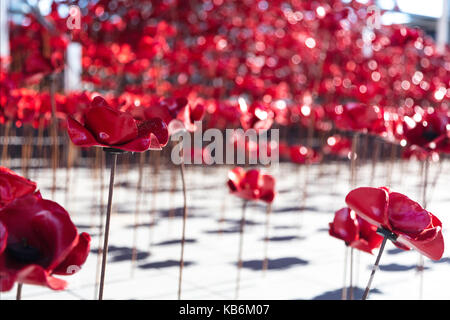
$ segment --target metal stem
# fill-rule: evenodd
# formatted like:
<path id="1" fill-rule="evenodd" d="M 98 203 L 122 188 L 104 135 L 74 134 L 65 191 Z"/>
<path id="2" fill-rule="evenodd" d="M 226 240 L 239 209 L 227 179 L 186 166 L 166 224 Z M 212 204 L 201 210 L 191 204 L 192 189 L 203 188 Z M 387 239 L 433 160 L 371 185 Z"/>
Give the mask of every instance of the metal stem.
<path id="1" fill-rule="evenodd" d="M 104 239 L 102 260 L 102 264 L 98 299 L 103 301 L 103 296 L 105 275 L 106 269 L 108 249 L 110 222 L 112 204 L 114 184 L 114 180 L 117 162 L 117 157 L 118 157 L 117 153 L 112 153 L 113 161 L 111 169 L 108 200 L 105 226 Z"/>
<path id="2" fill-rule="evenodd" d="M 376 261 L 373 267 L 367 286 L 363 295 L 362 300 L 366 300 L 368 296 L 370 289 L 375 273 L 378 268 L 379 263 L 387 241 L 387 237 L 385 236 L 382 243 L 377 256 Z"/>

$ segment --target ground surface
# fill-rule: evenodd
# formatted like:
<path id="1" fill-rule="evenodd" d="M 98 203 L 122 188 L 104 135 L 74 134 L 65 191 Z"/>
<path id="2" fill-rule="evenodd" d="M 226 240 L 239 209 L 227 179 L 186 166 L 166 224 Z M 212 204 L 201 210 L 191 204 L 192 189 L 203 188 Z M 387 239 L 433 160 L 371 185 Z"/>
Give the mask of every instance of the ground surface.
<path id="1" fill-rule="evenodd" d="M 309 169 L 305 208 L 301 211 L 306 169 L 284 163 L 273 172 L 277 178 L 277 195 L 270 218 L 269 270 L 263 274 L 261 270 L 264 254 L 264 240 L 266 208 L 264 204 L 252 204 L 248 206 L 243 253 L 244 261 L 239 298 L 246 299 L 340 299 L 343 280 L 345 247 L 342 242 L 328 235 L 328 223 L 332 220 L 334 211 L 344 206 L 344 198 L 349 189 L 348 164 L 313 166 Z M 134 235 L 133 226 L 135 221 L 137 169 L 120 167 L 117 174 L 111 230 L 109 259 L 104 297 L 108 299 L 176 299 L 178 286 L 182 206 L 181 184 L 178 180 L 175 192 L 171 192 L 171 170 L 162 170 L 158 177 L 158 192 L 156 196 L 151 193 L 156 178 L 149 168 L 144 169 L 144 194 L 142 198 L 136 238 L 139 259 L 133 268 L 131 260 Z M 235 294 L 236 264 L 242 201 L 228 194 L 225 183 L 228 168 L 222 167 L 205 167 L 187 167 L 189 217 L 187 223 L 182 299 L 233 299 Z M 68 197 L 62 188 L 56 191 L 56 200 L 70 212 L 80 231 L 89 232 L 92 236 L 92 252 L 82 270 L 72 277 L 66 277 L 70 284 L 65 292 L 55 292 L 46 288 L 24 285 L 22 299 L 93 299 L 96 291 L 95 283 L 97 263 L 98 233 L 101 190 L 98 179 L 89 169 L 72 169 Z M 415 270 L 418 259 L 418 252 L 402 252 L 389 243 L 381 260 L 381 268 L 376 274 L 370 299 L 419 299 L 420 278 Z M 442 220 L 445 241 L 449 244 L 450 208 L 450 194 L 449 190 L 450 164 L 447 159 L 443 164 L 437 183 L 432 187 L 440 164 L 432 164 L 430 170 L 429 209 Z M 441 261 L 435 262 L 425 259 L 423 294 L 424 299 L 450 299 L 450 251 L 446 250 Z M 392 187 L 416 200 L 421 200 L 420 164 L 413 162 L 408 164 L 396 163 L 393 170 Z M 354 282 L 359 286 L 355 296 L 361 296 L 362 288 L 366 285 L 375 256 L 356 253 Z M 30 175 L 39 182 L 44 197 L 51 198 L 51 172 L 43 170 Z M 371 164 L 361 164 L 358 170 L 358 185 L 370 185 Z M 381 186 L 387 183 L 388 164 L 378 164 L 374 185 Z M 61 169 L 58 173 L 58 185 L 62 187 L 66 181 L 66 171 Z M 109 170 L 105 170 L 103 197 L 106 203 Z M 2 294 L 0 299 L 14 299 L 15 287 L 11 292 Z M 154 209 L 154 223 L 150 226 Z"/>

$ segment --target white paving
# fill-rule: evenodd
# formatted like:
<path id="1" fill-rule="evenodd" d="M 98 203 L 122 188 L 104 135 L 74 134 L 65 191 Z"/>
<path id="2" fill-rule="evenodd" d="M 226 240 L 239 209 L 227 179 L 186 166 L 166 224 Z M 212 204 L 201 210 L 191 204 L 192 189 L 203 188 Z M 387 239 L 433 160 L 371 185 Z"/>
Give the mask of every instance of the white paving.
<path id="1" fill-rule="evenodd" d="M 276 175 L 278 192 L 270 219 L 269 269 L 265 274 L 260 270 L 264 256 L 265 204 L 252 204 L 248 206 L 244 243 L 244 266 L 241 276 L 240 299 L 339 299 L 343 281 L 344 243 L 327 235 L 328 223 L 332 220 L 334 211 L 344 206 L 344 198 L 349 189 L 348 164 L 332 164 L 311 166 L 308 171 L 307 195 L 305 209 L 301 211 L 306 169 L 289 164 L 282 164 L 272 173 Z M 137 169 L 120 167 L 117 172 L 110 240 L 110 250 L 104 299 L 177 299 L 182 213 L 182 196 L 179 175 L 176 191 L 171 193 L 171 169 L 162 169 L 158 177 L 159 192 L 155 196 L 151 192 L 156 177 L 149 167 L 145 168 L 144 193 L 142 198 L 137 237 L 138 260 L 134 269 L 130 260 L 133 243 L 133 225 L 135 220 Z M 226 187 L 227 167 L 209 167 L 187 166 L 187 174 L 189 217 L 187 222 L 185 256 L 185 263 L 182 299 L 234 299 L 241 201 L 228 193 Z M 55 197 L 71 214 L 80 231 L 89 232 L 92 236 L 92 252 L 83 268 L 78 274 L 66 278 L 70 284 L 68 290 L 61 292 L 52 291 L 47 288 L 25 285 L 23 289 L 23 299 L 94 299 L 97 259 L 100 192 L 99 179 L 87 168 L 72 169 L 68 197 L 59 189 Z M 370 299 L 419 299 L 420 278 L 415 269 L 418 258 L 417 251 L 403 252 L 388 243 L 381 261 L 381 268 L 376 274 Z M 426 260 L 423 298 L 428 299 L 450 299 L 450 250 L 446 250 L 440 263 Z M 444 164 L 435 188 L 429 187 L 431 195 L 428 208 L 442 220 L 445 242 L 449 242 L 450 210 L 449 173 L 450 165 L 448 159 Z M 401 164 L 397 162 L 394 168 L 392 187 L 416 200 L 421 198 L 420 164 L 414 162 Z M 365 287 L 375 256 L 357 252 L 355 256 L 355 283 L 361 288 Z M 42 170 L 31 175 L 38 183 L 44 197 L 51 198 L 51 171 Z M 371 164 L 360 164 L 358 171 L 358 185 L 369 185 Z M 387 180 L 388 164 L 379 163 L 374 185 L 383 186 Z M 66 169 L 58 170 L 58 186 L 65 186 Z M 103 197 L 106 204 L 109 170 L 105 170 Z M 430 186 L 440 165 L 432 164 L 430 170 Z M 1 294 L 1 299 L 15 299 L 15 288 L 10 292 Z M 150 227 L 152 207 L 155 209 L 155 225 Z M 174 216 L 169 217 L 172 208 L 176 208 Z"/>

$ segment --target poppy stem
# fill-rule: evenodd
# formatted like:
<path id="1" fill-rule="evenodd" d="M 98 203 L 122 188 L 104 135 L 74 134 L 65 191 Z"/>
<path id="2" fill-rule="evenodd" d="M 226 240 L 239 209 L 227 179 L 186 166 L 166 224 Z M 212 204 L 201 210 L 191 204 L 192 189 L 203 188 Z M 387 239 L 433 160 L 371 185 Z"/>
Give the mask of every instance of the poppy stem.
<path id="1" fill-rule="evenodd" d="M 237 273 L 236 284 L 235 295 L 235 299 L 238 299 L 240 287 L 240 275 L 243 263 L 242 259 L 243 247 L 244 234 L 245 224 L 245 217 L 246 209 L 248 201 L 244 200 L 242 208 L 242 215 L 240 223 L 240 227 L 239 248 L 238 254 Z"/>
<path id="2" fill-rule="evenodd" d="M 352 300 L 353 300 L 353 264 L 354 250 L 352 247 L 350 250 L 350 274 L 349 291 L 349 299 Z"/>
<path id="3" fill-rule="evenodd" d="M 264 241 L 264 257 L 262 269 L 263 271 L 263 275 L 265 275 L 265 272 L 268 268 L 268 250 L 269 240 L 270 220 L 271 209 L 272 207 L 270 203 L 267 205 L 266 216 L 265 234 Z"/>
<path id="4" fill-rule="evenodd" d="M 139 156 L 139 161 L 138 178 L 136 194 L 136 202 L 134 218 L 133 235 L 133 242 L 131 262 L 131 277 L 133 277 L 137 258 L 137 233 L 139 222 L 140 207 L 142 198 L 142 190 L 143 174 L 143 170 L 145 155 L 142 151 Z"/>
<path id="5" fill-rule="evenodd" d="M 379 263 L 386 244 L 388 238 L 385 235 L 384 237 L 378 253 L 377 257 L 370 276 L 369 281 L 366 288 L 364 293 L 362 297 L 362 300 L 366 300 L 368 296 L 371 286 L 375 273 L 378 268 Z"/>
<path id="6" fill-rule="evenodd" d="M 428 187 L 429 171 L 430 163 L 428 155 L 425 160 L 422 164 L 423 187 L 422 192 L 422 204 L 424 209 L 426 209 L 427 205 L 427 191 Z M 423 298 L 423 283 L 424 265 L 424 261 L 423 257 L 420 253 L 419 255 L 419 259 L 417 267 L 417 269 L 419 273 L 420 280 L 419 281 L 419 299 L 422 300 Z"/>
<path id="7" fill-rule="evenodd" d="M 52 195 L 52 199 L 55 199 L 56 185 L 56 173 L 58 162 L 58 140 L 56 110 L 55 94 L 56 88 L 56 81 L 55 76 L 53 73 L 50 78 L 50 90 L 51 112 L 51 124 L 52 150 L 52 186 L 51 191 Z"/>
<path id="8" fill-rule="evenodd" d="M 156 218 L 155 220 L 156 207 L 158 190 L 159 170 L 160 159 L 161 155 L 160 152 L 156 152 L 155 156 L 152 158 L 156 160 L 153 163 L 152 180 L 153 178 L 152 192 L 152 196 L 150 213 L 149 232 L 149 249 L 151 248 L 153 239 L 153 234 L 152 229 L 155 223 Z"/>
<path id="9" fill-rule="evenodd" d="M 16 300 L 21 300 L 22 296 L 22 289 L 23 285 L 22 283 L 18 283 L 16 295 Z"/>
<path id="10" fill-rule="evenodd" d="M 344 268 L 343 279 L 343 283 L 341 295 L 341 300 L 347 300 L 347 284 L 346 286 L 347 280 L 347 272 L 348 256 L 348 252 L 349 250 L 347 245 L 345 246 L 344 261 Z"/>
<path id="11" fill-rule="evenodd" d="M 375 144 L 374 149 L 375 147 L 372 157 L 371 176 L 369 185 L 373 187 L 374 183 L 376 175 L 376 166 L 380 156 L 381 143 L 382 143 L 380 139 L 375 138 L 374 143 Z"/>
<path id="12" fill-rule="evenodd" d="M 2 166 L 9 166 L 5 164 L 5 163 L 8 157 L 8 150 L 10 133 L 11 125 L 12 121 L 7 121 L 5 126 L 4 137 L 3 145 L 2 150 L 2 155 L 1 162 Z"/>
<path id="13" fill-rule="evenodd" d="M 97 149 L 96 154 L 96 163 L 98 160 L 98 165 L 100 173 L 99 177 L 100 189 L 100 199 L 99 203 L 100 211 L 100 223 L 98 227 L 99 232 L 97 257 L 96 278 L 94 289 L 94 297 L 97 297 L 98 290 L 99 284 L 99 280 L 101 269 L 101 260 L 102 250 L 101 241 L 103 237 L 104 224 L 103 221 L 104 213 L 103 209 L 104 205 L 103 201 L 104 195 L 104 171 L 105 159 L 103 153 L 99 153 L 102 151 Z"/>
<path id="14" fill-rule="evenodd" d="M 185 150 L 181 149 L 181 159 L 180 170 L 182 182 L 183 194 L 183 217 L 182 230 L 181 247 L 180 266 L 179 273 L 178 296 L 178 300 L 182 299 L 181 298 L 182 286 L 182 279 L 184 263 L 184 257 L 185 235 L 186 228 L 187 212 L 187 196 L 186 191 L 185 174 L 184 155 L 184 151 Z"/>
<path id="15" fill-rule="evenodd" d="M 107 209 L 104 236 L 104 240 L 102 256 L 102 263 L 100 280 L 99 293 L 98 299 L 103 301 L 103 296 L 105 276 L 107 260 L 108 248 L 109 236 L 110 222 L 112 203 L 113 196 L 114 182 L 118 153 L 111 153 L 113 162 L 112 162 L 110 178 L 109 187 L 109 191 Z"/>

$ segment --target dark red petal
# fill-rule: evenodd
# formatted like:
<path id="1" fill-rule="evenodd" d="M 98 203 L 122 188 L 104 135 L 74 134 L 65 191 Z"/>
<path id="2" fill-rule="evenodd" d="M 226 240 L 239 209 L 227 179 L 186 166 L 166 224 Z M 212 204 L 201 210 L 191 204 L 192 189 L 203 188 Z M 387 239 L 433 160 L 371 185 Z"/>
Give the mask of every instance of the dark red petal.
<path id="1" fill-rule="evenodd" d="M 111 146 L 123 144 L 132 141 L 138 137 L 138 130 L 134 119 L 129 113 L 122 112 L 106 107 L 92 107 L 87 111 L 85 118 L 85 126 L 100 143 Z"/>
<path id="2" fill-rule="evenodd" d="M 29 245 L 39 250 L 41 254 L 39 264 L 46 267 L 47 270 L 51 270 L 64 260 L 75 245 L 78 236 L 77 231 L 68 214 L 63 208 L 53 201 L 45 200 L 33 194 L 22 197 L 17 199 L 1 210 L 0 219 L 7 229 L 10 238 L 21 239 L 25 238 Z"/>
<path id="3" fill-rule="evenodd" d="M 91 107 L 109 107 L 109 105 L 104 98 L 100 96 L 95 96 L 91 102 Z"/>
<path id="4" fill-rule="evenodd" d="M 0 167 L 0 208 L 12 201 L 16 198 L 21 197 L 25 195 L 33 193 L 37 187 L 36 183 L 29 180 L 17 174 L 13 171 L 5 167 Z"/>
<path id="5" fill-rule="evenodd" d="M 269 203 L 273 201 L 275 196 L 275 179 L 270 175 L 265 174 L 264 176 L 263 174 L 260 180 L 260 198 L 262 201 L 269 202 Z"/>
<path id="6" fill-rule="evenodd" d="M 90 235 L 86 233 L 79 234 L 78 243 L 72 250 L 63 262 L 57 266 L 57 267 L 54 271 L 55 274 L 68 275 L 72 274 L 78 271 L 85 262 L 89 254 L 90 250 L 90 245 L 91 239 Z"/>
<path id="7" fill-rule="evenodd" d="M 138 123 L 138 133 L 140 137 L 145 136 L 147 137 L 153 134 L 157 140 L 160 148 L 167 145 L 169 138 L 169 134 L 167 124 L 160 118 L 154 118 Z"/>
<path id="8" fill-rule="evenodd" d="M 84 127 L 76 120 L 69 116 L 67 122 L 67 128 L 69 136 L 72 142 L 76 145 L 82 147 L 89 147 L 93 146 L 100 145 L 100 143 L 96 141 L 91 132 Z"/>
<path id="9" fill-rule="evenodd" d="M 410 238 L 406 235 L 400 235 L 398 239 L 399 242 L 415 249 L 422 254 L 433 260 L 438 260 L 442 257 L 444 250 L 444 241 L 440 227 L 438 227 L 432 232 L 427 232 L 426 238 L 430 236 L 430 234 L 434 234 L 434 236 L 431 240 L 420 237 L 415 239 Z"/>
<path id="10" fill-rule="evenodd" d="M 368 253 L 373 254 L 373 249 L 374 251 L 375 247 L 371 246 L 369 242 L 367 240 L 363 239 L 359 239 L 350 243 L 350 245 L 351 247 Z"/>
<path id="11" fill-rule="evenodd" d="M 7 230 L 4 224 L 0 221 L 0 255 L 4 252 L 7 242 L 8 234 Z"/>
<path id="12" fill-rule="evenodd" d="M 345 201 L 350 208 L 355 211 L 357 215 L 374 225 L 379 226 L 381 225 L 389 229 L 389 223 L 387 217 L 388 193 L 385 189 L 380 188 L 362 187 L 353 190 L 347 195 Z"/>
<path id="13" fill-rule="evenodd" d="M 420 233 L 431 224 L 431 217 L 429 213 L 421 207 L 418 203 L 399 193 L 394 192 L 389 194 L 389 200 L 388 213 L 389 221 L 393 229 L 402 232 L 414 234 Z"/>
<path id="14" fill-rule="evenodd" d="M 337 211 L 336 210 L 333 222 L 329 224 L 330 228 L 330 235 L 331 235 L 348 243 L 358 240 L 359 236 L 359 231 L 358 224 L 355 213 L 348 208 L 343 208 Z"/>
<path id="15" fill-rule="evenodd" d="M 240 167 L 236 167 L 228 172 L 228 182 L 227 182 L 231 192 L 235 192 L 239 190 L 240 188 L 240 183 L 245 175 L 245 173 L 244 169 Z"/>
<path id="16" fill-rule="evenodd" d="M 67 282 L 63 280 L 53 277 L 44 269 L 38 265 L 30 265 L 17 272 L 17 276 L 16 281 L 20 283 L 35 285 L 45 286 L 51 289 L 56 290 L 64 290 L 67 286 Z"/>

